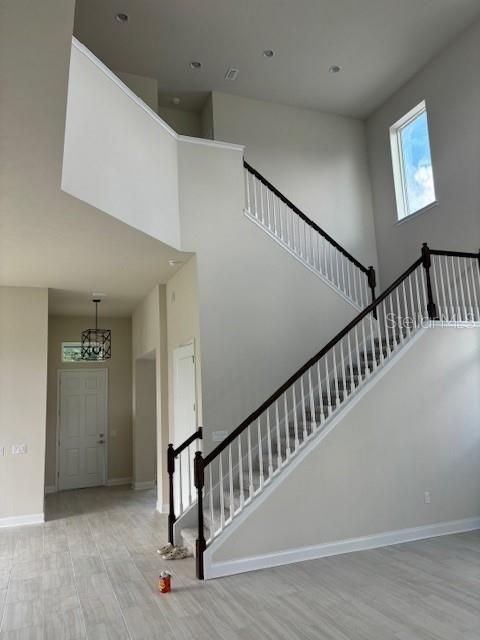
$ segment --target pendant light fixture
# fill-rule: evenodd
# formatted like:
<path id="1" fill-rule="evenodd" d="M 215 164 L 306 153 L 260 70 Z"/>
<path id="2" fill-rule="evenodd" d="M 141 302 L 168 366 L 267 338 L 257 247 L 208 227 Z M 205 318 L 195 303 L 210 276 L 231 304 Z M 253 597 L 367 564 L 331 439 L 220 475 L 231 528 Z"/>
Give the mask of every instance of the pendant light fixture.
<path id="1" fill-rule="evenodd" d="M 102 301 L 99 299 L 92 299 L 95 306 L 95 329 L 88 329 L 82 332 L 81 337 L 81 359 L 89 361 L 99 361 L 106 360 L 111 358 L 111 330 L 98 328 L 98 304 Z"/>

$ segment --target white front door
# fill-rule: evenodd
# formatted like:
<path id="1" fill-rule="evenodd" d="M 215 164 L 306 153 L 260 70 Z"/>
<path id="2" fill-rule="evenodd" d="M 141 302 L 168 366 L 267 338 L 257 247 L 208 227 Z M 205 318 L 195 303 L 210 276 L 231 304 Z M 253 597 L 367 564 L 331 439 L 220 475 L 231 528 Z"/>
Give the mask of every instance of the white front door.
<path id="1" fill-rule="evenodd" d="M 82 488 L 106 484 L 106 457 L 107 399 L 106 370 L 91 369 L 79 371 L 59 371 L 59 489 Z"/>
<path id="2" fill-rule="evenodd" d="M 183 346 L 174 349 L 174 378 L 173 382 L 174 400 L 174 444 L 176 448 L 197 430 L 196 402 L 195 366 L 194 343 Z M 177 460 L 176 467 L 181 477 L 181 497 L 176 490 L 176 500 L 182 499 L 181 503 L 176 504 L 177 511 L 190 502 L 190 498 L 193 493 L 193 460 L 197 444 L 195 443 L 183 452 Z"/>

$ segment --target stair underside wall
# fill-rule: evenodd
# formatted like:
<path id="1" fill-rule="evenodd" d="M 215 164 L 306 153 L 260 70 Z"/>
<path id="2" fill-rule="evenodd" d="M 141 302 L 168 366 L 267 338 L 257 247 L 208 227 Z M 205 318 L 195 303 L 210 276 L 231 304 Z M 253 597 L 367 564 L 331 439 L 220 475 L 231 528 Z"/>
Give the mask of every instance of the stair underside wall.
<path id="1" fill-rule="evenodd" d="M 222 534 L 206 551 L 206 575 L 213 566 L 218 576 L 222 566 L 237 562 L 240 572 L 243 560 L 252 569 L 252 558 L 258 558 L 257 567 L 275 564 L 272 559 L 262 564 L 264 556 L 360 537 L 480 517 L 480 329 L 433 328 L 421 330 L 410 347 L 399 353 L 391 367 L 373 381 L 367 391 L 322 441 L 311 444 L 301 464 L 293 465 Z M 431 504 L 425 504 L 424 491 L 430 492 Z"/>

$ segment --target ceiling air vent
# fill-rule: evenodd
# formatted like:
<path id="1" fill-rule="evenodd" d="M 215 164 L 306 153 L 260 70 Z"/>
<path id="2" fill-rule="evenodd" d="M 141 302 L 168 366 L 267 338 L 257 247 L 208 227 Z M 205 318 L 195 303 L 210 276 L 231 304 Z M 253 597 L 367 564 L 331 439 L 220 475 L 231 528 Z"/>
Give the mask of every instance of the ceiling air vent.
<path id="1" fill-rule="evenodd" d="M 239 72 L 239 70 L 234 68 L 229 68 L 226 73 L 225 75 L 225 79 L 228 80 L 232 81 L 236 79 Z"/>

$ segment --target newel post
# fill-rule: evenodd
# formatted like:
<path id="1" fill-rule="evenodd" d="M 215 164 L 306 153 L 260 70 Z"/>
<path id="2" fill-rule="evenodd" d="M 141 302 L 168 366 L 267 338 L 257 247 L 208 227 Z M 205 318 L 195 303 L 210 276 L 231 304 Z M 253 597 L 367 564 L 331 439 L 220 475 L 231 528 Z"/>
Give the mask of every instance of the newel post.
<path id="1" fill-rule="evenodd" d="M 375 291 L 376 285 L 376 274 L 375 270 L 373 266 L 369 266 L 368 271 L 368 284 L 371 291 L 371 302 L 374 303 L 376 299 Z M 376 306 L 373 312 L 373 315 L 376 320 L 377 316 L 377 309 Z"/>
<path id="2" fill-rule="evenodd" d="M 196 542 L 196 568 L 197 578 L 203 580 L 204 578 L 203 555 L 206 547 L 206 543 L 204 535 L 203 502 L 204 474 L 204 459 L 201 451 L 197 451 L 195 454 L 194 465 L 194 484 L 197 491 L 198 528 L 198 536 Z"/>
<path id="3" fill-rule="evenodd" d="M 430 250 L 427 243 L 423 243 L 422 248 L 422 263 L 425 270 L 426 277 L 427 291 L 428 300 L 427 303 L 427 310 L 428 316 L 430 320 L 438 320 L 437 310 L 433 298 L 430 270 L 431 266 L 431 257 Z"/>
<path id="4" fill-rule="evenodd" d="M 176 520 L 174 504 L 174 483 L 175 461 L 175 454 L 173 444 L 169 444 L 167 450 L 167 471 L 169 478 L 169 504 L 168 527 L 168 541 L 172 544 L 174 544 L 174 524 Z"/>

